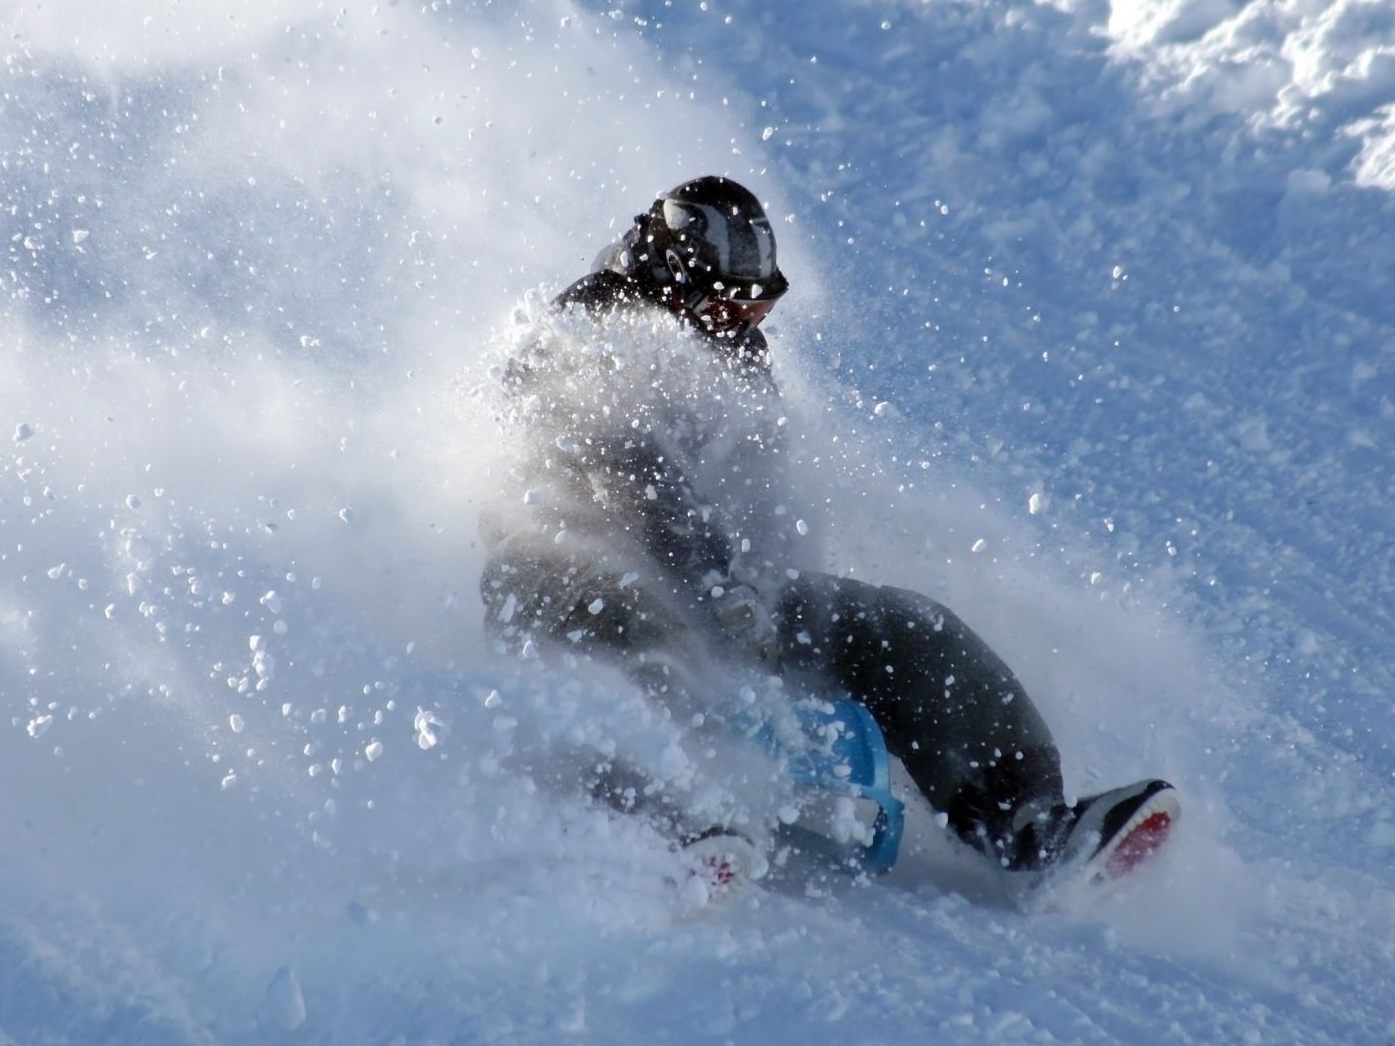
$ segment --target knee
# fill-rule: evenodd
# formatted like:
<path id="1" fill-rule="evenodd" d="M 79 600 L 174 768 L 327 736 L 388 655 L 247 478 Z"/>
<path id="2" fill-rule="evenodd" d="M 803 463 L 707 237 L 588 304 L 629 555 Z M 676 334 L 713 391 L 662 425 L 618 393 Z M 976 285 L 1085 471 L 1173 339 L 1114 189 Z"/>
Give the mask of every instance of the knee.
<path id="1" fill-rule="evenodd" d="M 941 626 L 948 621 L 958 621 L 948 607 L 920 593 L 907 589 L 891 586 L 883 586 L 878 590 L 881 595 L 881 602 L 885 609 L 902 617 L 921 620 Z"/>

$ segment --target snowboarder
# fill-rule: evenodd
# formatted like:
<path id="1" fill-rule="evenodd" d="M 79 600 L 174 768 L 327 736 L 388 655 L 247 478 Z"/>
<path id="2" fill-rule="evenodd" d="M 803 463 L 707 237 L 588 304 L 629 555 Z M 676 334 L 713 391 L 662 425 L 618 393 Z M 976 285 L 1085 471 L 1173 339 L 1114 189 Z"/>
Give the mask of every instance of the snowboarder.
<path id="1" fill-rule="evenodd" d="M 506 643 L 552 645 L 614 660 L 656 692 L 683 685 L 698 648 L 758 661 L 782 674 L 848 693 L 867 707 L 918 788 L 959 837 L 1008 871 L 1041 873 L 1066 864 L 1096 875 L 1135 863 L 1159 843 L 1179 811 L 1171 785 L 1152 779 L 1067 804 L 1057 748 L 1043 719 L 1008 666 L 950 609 L 916 592 L 789 568 L 793 562 L 775 466 L 783 458 L 781 396 L 771 374 L 769 345 L 758 327 L 786 291 L 770 221 L 755 195 L 729 178 L 710 176 L 685 182 L 663 195 L 553 305 L 602 326 L 636 316 L 675 316 L 723 387 L 707 397 L 662 346 L 645 376 L 658 398 L 628 419 L 598 393 L 586 393 L 553 347 L 537 347 L 512 361 L 504 380 L 508 395 L 544 420 L 532 481 L 552 483 L 567 506 L 540 524 L 494 530 L 481 586 L 489 625 Z"/>

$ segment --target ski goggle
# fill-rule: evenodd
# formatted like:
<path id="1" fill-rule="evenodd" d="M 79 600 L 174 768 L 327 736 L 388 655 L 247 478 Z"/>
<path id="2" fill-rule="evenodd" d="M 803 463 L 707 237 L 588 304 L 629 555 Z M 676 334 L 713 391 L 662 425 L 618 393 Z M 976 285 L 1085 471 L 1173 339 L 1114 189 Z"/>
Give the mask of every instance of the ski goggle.
<path id="1" fill-rule="evenodd" d="M 716 281 L 711 289 L 691 307 L 692 312 L 715 331 L 720 333 L 745 331 L 759 325 L 769 314 L 788 288 L 788 282 L 778 270 L 764 282 L 726 285 L 725 281 Z"/>

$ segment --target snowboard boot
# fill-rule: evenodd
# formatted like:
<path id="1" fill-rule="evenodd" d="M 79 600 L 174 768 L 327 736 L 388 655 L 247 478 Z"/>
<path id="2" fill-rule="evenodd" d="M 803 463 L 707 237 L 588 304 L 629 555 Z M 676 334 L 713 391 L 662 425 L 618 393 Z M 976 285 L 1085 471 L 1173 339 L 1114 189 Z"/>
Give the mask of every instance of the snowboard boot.
<path id="1" fill-rule="evenodd" d="M 1095 884 L 1120 879 L 1145 861 L 1164 843 L 1181 812 L 1176 790 L 1166 781 L 1151 779 L 1079 799 L 1073 808 L 1060 803 L 1045 809 L 1028 807 L 1016 812 L 1011 855 L 1007 862 L 1009 869 L 1040 872 L 1052 880 L 1067 878 Z"/>

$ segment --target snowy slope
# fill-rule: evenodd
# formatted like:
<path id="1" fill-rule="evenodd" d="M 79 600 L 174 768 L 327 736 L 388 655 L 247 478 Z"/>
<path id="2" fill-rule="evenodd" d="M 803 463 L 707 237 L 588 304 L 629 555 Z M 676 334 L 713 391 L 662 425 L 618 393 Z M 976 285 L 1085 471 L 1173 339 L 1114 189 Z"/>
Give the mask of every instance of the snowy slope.
<path id="1" fill-rule="evenodd" d="M 1395 200 L 1395 17 L 1383 2 L 961 2 L 386 4 L 87 3 L 5 5 L 0 124 L 0 702 L 0 1030 L 17 1041 L 658 1042 L 1164 1041 L 1383 1042 L 1395 1035 L 1395 750 L 1395 544 Z M 602 816 L 564 787 L 575 760 L 618 748 L 679 776 L 705 773 L 675 723 L 603 674 L 556 680 L 490 657 L 478 627 L 478 508 L 500 484 L 499 431 L 481 391 L 533 300 L 571 279 L 656 191 L 705 170 L 738 176 L 768 200 L 794 290 L 770 324 L 828 566 L 937 593 L 987 635 L 1027 682 L 1057 732 L 1072 790 L 1163 772 L 1184 788 L 1186 825 L 1165 861 L 1091 912 L 1024 918 L 919 812 L 908 859 L 884 882 L 807 890 L 791 882 L 696 920 L 679 917 L 665 889 L 666 847 L 644 824 Z"/>

